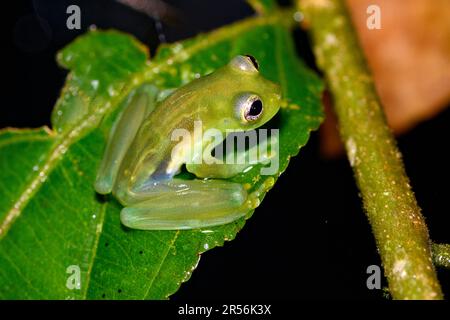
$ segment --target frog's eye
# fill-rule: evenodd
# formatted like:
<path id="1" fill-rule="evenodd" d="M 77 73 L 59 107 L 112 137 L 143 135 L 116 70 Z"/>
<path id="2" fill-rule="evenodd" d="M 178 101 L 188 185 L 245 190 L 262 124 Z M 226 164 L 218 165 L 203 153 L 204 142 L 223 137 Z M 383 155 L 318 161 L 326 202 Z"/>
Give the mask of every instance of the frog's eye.
<path id="1" fill-rule="evenodd" d="M 230 63 L 230 66 L 246 72 L 253 73 L 257 73 L 259 69 L 259 66 L 257 61 L 253 56 L 249 55 L 239 55 L 232 59 Z"/>
<path id="2" fill-rule="evenodd" d="M 258 119 L 262 115 L 263 111 L 263 105 L 262 101 L 260 97 L 254 94 L 248 94 L 240 97 L 237 102 L 237 108 L 241 118 L 243 122 L 252 122 Z"/>

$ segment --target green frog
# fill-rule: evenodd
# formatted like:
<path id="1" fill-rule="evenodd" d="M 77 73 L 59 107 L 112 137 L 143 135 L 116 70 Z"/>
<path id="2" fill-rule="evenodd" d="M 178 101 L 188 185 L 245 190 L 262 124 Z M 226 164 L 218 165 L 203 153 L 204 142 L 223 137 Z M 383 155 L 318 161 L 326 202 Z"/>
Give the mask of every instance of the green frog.
<path id="1" fill-rule="evenodd" d="M 198 161 L 207 150 L 211 151 L 215 145 L 194 133 L 195 127 L 200 125 L 202 130 L 214 129 L 222 133 L 224 137 L 231 131 L 245 131 L 258 128 L 270 120 L 279 110 L 281 103 L 281 90 L 278 85 L 266 79 L 260 74 L 258 63 L 254 57 L 247 55 L 237 55 L 228 64 L 207 75 L 196 79 L 167 94 L 162 98 L 159 90 L 153 86 L 149 86 L 130 95 L 126 106 L 114 124 L 111 130 L 104 155 L 99 168 L 95 184 L 96 191 L 101 194 L 112 193 L 124 207 L 121 212 L 121 222 L 129 228 L 145 230 L 172 230 L 202 228 L 230 223 L 243 216 L 256 206 L 245 186 L 227 179 L 245 171 L 250 164 L 229 164 L 218 161 Z M 187 171 L 195 175 L 195 179 L 180 178 L 178 174 L 185 164 Z M 189 137 L 180 141 L 173 138 L 174 130 L 188 133 Z M 267 161 L 268 157 L 262 157 L 262 161 Z"/>

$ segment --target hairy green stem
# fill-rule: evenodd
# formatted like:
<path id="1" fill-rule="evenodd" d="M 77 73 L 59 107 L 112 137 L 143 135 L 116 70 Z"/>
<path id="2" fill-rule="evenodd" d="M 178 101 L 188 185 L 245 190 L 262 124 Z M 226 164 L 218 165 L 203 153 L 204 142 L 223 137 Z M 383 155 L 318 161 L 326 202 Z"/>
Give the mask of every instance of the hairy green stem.
<path id="1" fill-rule="evenodd" d="M 447 268 L 450 268 L 450 245 L 448 244 L 437 244 L 433 243 L 432 246 L 432 251 L 433 261 L 436 266 Z"/>
<path id="2" fill-rule="evenodd" d="M 312 37 L 315 55 L 319 66 L 324 72 L 333 97 L 341 136 L 361 194 L 365 210 L 372 228 L 388 282 L 391 295 L 395 299 L 442 299 L 442 292 L 432 263 L 430 243 L 427 227 L 409 183 L 396 142 L 387 124 L 365 60 L 343 0 L 299 0 L 299 5 L 305 16 L 304 23 Z"/>

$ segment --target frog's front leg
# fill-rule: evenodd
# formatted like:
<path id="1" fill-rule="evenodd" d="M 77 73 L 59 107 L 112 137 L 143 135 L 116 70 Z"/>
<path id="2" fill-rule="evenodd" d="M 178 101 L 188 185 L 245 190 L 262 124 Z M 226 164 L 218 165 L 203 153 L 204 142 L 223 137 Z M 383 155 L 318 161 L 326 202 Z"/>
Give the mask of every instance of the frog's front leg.
<path id="1" fill-rule="evenodd" d="M 125 203 L 126 207 L 121 212 L 121 222 L 130 228 L 146 230 L 171 230 L 201 228 L 229 223 L 243 216 L 251 209 L 247 201 L 247 192 L 240 184 L 222 180 L 191 180 L 173 179 L 161 181 L 149 180 L 142 189 L 129 192 L 128 197 L 129 205 Z"/>
<path id="2" fill-rule="evenodd" d="M 259 164 L 267 165 L 272 162 L 276 162 L 279 150 L 279 140 L 277 135 L 269 137 L 245 150 L 238 151 L 232 150 L 226 153 L 224 159 L 218 159 L 211 155 L 213 150 L 216 146 L 208 145 L 205 149 L 203 157 L 199 163 L 193 163 L 193 162 L 186 164 L 187 170 L 198 177 L 205 178 L 214 178 L 227 179 L 251 169 L 254 165 Z M 277 162 L 275 170 L 265 170 L 269 172 L 278 170 L 278 164 Z M 274 167 L 272 164 L 270 167 Z M 269 173 L 273 174 L 274 172 Z"/>

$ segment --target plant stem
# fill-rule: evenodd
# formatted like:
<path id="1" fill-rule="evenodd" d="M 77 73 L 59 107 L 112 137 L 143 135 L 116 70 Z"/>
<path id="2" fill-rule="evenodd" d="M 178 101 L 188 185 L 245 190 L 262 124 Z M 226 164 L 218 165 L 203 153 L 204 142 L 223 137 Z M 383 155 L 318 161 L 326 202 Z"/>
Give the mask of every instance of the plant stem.
<path id="1" fill-rule="evenodd" d="M 432 252 L 433 260 L 436 266 L 438 266 L 446 268 L 450 268 L 450 245 L 448 244 L 437 244 L 433 243 L 432 246 Z"/>
<path id="2" fill-rule="evenodd" d="M 335 110 L 338 118 L 340 134 L 345 145 L 349 161 L 362 196 L 364 207 L 373 231 L 389 285 L 390 293 L 394 299 L 442 299 L 442 292 L 432 263 L 429 237 L 427 227 L 409 183 L 396 142 L 386 122 L 374 85 L 343 0 L 299 0 L 299 5 L 305 16 L 305 24 L 313 41 L 315 55 L 319 66 L 324 72 L 334 100 Z"/>

